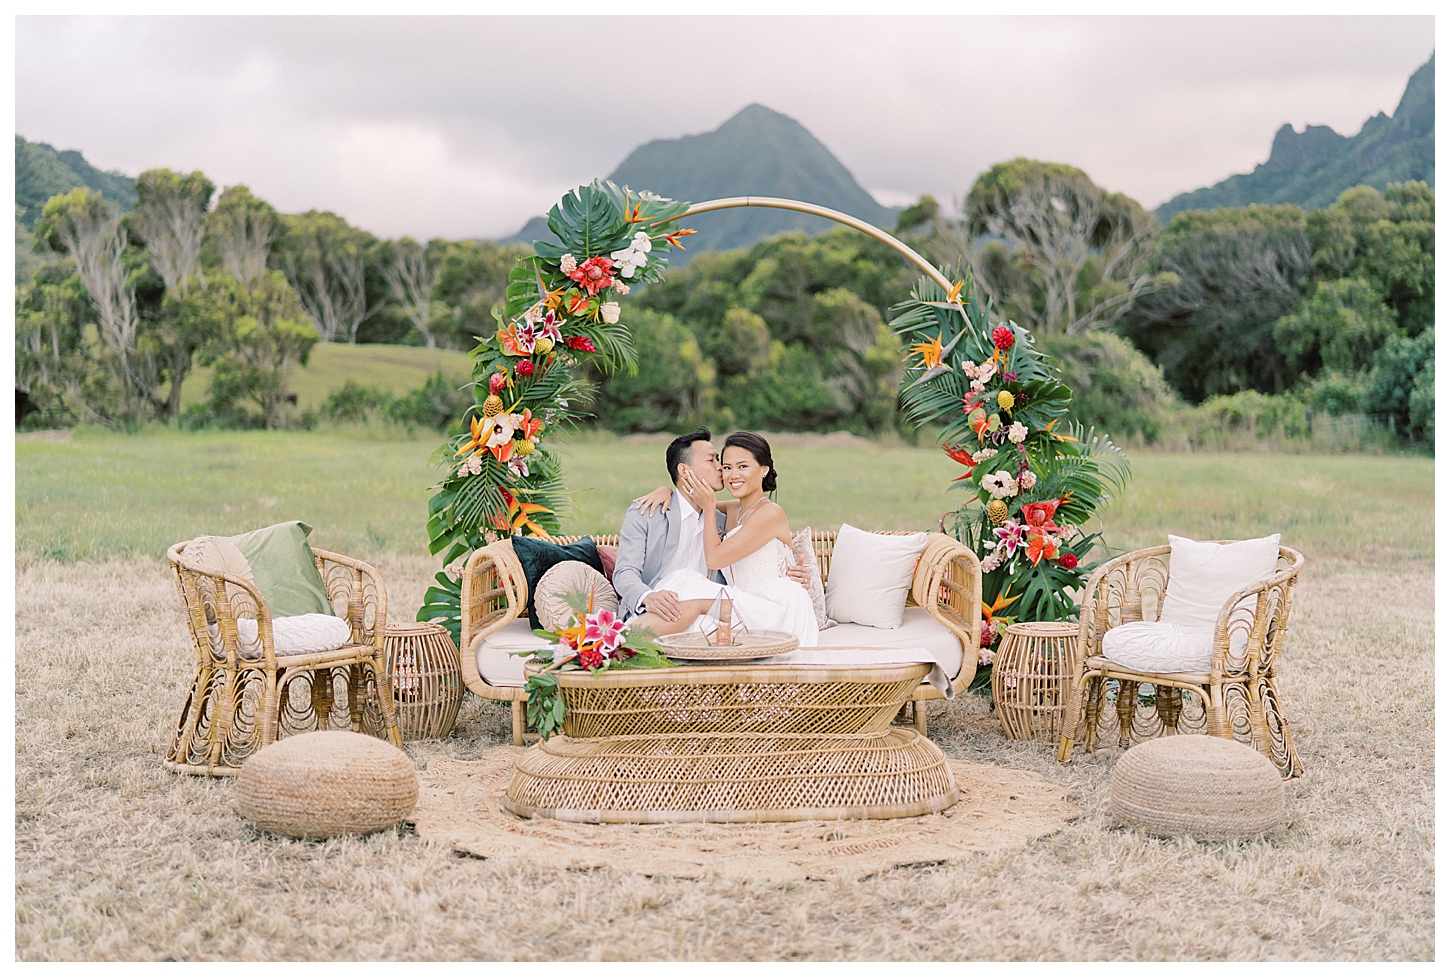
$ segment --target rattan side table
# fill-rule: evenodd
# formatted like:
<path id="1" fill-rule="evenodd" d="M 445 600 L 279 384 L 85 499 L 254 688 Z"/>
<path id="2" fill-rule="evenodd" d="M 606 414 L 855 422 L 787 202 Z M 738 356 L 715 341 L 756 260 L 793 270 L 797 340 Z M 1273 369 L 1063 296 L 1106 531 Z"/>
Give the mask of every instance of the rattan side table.
<path id="1" fill-rule="evenodd" d="M 1079 628 L 1077 622 L 1029 622 L 1009 625 L 993 664 L 991 682 L 997 712 L 1008 738 L 1014 740 L 1046 739 L 1054 742 L 1060 735 L 1076 672 L 1076 651 Z"/>
<path id="2" fill-rule="evenodd" d="M 404 741 L 443 738 L 452 730 L 462 698 L 463 686 L 459 653 L 447 629 L 437 624 L 416 622 L 387 625 L 384 640 L 385 661 L 388 681 L 393 693 L 399 730 Z"/>

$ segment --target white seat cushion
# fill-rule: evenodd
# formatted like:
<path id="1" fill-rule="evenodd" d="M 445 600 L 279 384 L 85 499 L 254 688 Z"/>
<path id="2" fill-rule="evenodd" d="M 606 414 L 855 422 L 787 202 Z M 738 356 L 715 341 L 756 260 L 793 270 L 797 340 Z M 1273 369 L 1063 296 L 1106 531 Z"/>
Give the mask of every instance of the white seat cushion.
<path id="1" fill-rule="evenodd" d="M 1102 637 L 1101 654 L 1113 663 L 1137 671 L 1153 673 L 1206 672 L 1211 667 L 1213 627 L 1192 627 L 1160 622 L 1130 622 L 1112 628 Z"/>
<path id="2" fill-rule="evenodd" d="M 962 666 L 962 646 L 957 636 L 944 625 L 930 616 L 925 609 L 918 607 L 905 607 L 900 628 L 879 628 L 856 624 L 843 623 L 820 633 L 815 648 L 925 648 L 939 657 L 938 661 L 949 678 L 955 679 Z"/>
<path id="3" fill-rule="evenodd" d="M 497 687 L 524 687 L 526 683 L 524 672 L 527 656 L 509 654 L 513 652 L 532 651 L 549 646 L 550 641 L 534 634 L 527 618 L 523 617 L 515 620 L 477 642 L 475 654 L 479 674 L 489 685 Z"/>
<path id="4" fill-rule="evenodd" d="M 351 640 L 351 629 L 347 621 L 329 614 L 309 613 L 300 615 L 274 618 L 272 622 L 274 653 L 279 656 L 325 652 L 341 648 Z M 254 644 L 257 639 L 257 622 L 251 618 L 237 618 L 238 633 L 244 645 Z"/>

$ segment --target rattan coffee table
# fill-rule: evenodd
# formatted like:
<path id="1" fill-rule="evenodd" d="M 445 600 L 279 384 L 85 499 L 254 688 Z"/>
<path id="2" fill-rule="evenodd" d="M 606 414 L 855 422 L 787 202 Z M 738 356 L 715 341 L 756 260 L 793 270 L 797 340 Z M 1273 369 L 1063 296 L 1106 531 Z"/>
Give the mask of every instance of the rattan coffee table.
<path id="1" fill-rule="evenodd" d="M 722 664 L 653 669 L 558 673 L 568 711 L 561 733 L 528 749 L 515 766 L 504 805 L 516 815 L 584 822 L 653 823 L 687 821 L 739 822 L 912 817 L 946 810 L 958 800 L 948 761 L 936 745 L 912 729 L 892 728 L 891 722 L 932 667 L 924 663 L 860 666 Z"/>

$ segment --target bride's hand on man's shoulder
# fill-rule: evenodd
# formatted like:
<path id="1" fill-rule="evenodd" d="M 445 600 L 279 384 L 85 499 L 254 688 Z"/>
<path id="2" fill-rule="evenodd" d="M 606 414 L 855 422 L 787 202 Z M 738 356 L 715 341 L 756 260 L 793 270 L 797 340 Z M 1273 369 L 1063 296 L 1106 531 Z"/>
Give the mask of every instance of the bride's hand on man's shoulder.
<path id="1" fill-rule="evenodd" d="M 647 518 L 667 509 L 674 490 L 667 486 L 662 486 L 645 495 L 632 500 L 631 507 L 638 507 Z"/>

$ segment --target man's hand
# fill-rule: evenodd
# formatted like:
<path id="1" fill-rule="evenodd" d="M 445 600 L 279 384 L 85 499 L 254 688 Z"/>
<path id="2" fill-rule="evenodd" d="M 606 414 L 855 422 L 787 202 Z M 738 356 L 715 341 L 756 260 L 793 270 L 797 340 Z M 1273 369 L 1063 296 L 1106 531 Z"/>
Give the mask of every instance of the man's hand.
<path id="1" fill-rule="evenodd" d="M 655 614 L 667 622 L 673 623 L 681 619 L 681 611 L 676 593 L 669 591 L 655 591 L 646 595 L 642 600 L 646 611 Z"/>
<path id="2" fill-rule="evenodd" d="M 671 487 L 661 486 L 647 495 L 634 499 L 631 504 L 638 507 L 646 516 L 652 516 L 659 512 L 665 511 L 668 507 L 674 491 Z"/>
<path id="3" fill-rule="evenodd" d="M 810 572 L 803 560 L 798 560 L 797 563 L 793 564 L 788 567 L 787 574 L 790 578 L 809 591 L 810 587 Z"/>

